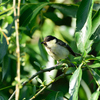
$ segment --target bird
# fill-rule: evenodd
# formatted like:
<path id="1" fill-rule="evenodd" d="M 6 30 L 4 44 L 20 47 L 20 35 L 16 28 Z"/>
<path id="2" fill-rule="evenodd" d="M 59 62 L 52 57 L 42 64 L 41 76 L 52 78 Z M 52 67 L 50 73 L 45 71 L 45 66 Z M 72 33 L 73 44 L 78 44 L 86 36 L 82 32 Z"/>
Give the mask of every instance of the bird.
<path id="1" fill-rule="evenodd" d="M 41 44 L 43 44 L 48 54 L 54 59 L 58 61 L 62 59 L 64 59 L 68 58 L 68 55 L 71 54 L 74 56 L 81 55 L 76 53 L 75 53 L 68 44 L 57 38 L 51 35 L 49 35 L 45 37 L 42 43 L 41 41 Z"/>

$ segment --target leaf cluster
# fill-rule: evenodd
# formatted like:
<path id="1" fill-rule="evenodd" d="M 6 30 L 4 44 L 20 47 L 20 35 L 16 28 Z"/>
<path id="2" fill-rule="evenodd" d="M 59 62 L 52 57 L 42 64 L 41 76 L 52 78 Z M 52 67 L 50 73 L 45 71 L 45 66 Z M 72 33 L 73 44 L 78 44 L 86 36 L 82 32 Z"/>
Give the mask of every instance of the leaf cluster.
<path id="1" fill-rule="evenodd" d="M 61 100 L 65 99 L 72 100 L 79 100 L 77 99 L 86 100 L 98 100 L 100 95 L 100 37 L 100 2 L 95 0 L 83 0 L 80 2 L 76 3 L 72 0 L 66 3 L 58 3 L 54 0 L 21 0 L 20 15 L 15 17 L 13 13 L 14 13 L 13 8 L 13 1 L 9 0 L 7 1 L 5 0 L 0 3 L 0 80 L 0 99 L 8 99 L 13 92 L 14 92 L 14 88 L 16 84 L 20 84 L 21 89 L 20 90 L 20 100 L 26 99 L 27 100 L 31 99 L 39 100 L 39 98 L 49 100 Z M 51 35 L 55 36 L 60 39 L 67 42 L 73 50 L 73 51 L 78 53 L 82 56 L 74 57 L 71 54 L 69 57 L 70 61 L 68 60 L 66 65 L 66 60 L 61 60 L 61 63 L 56 65 L 56 61 L 49 57 L 41 43 L 41 42 L 46 35 Z M 20 47 L 21 77 L 21 82 L 19 83 L 15 80 L 16 74 L 16 64 L 17 66 L 16 57 L 16 40 L 15 25 L 15 21 L 16 17 L 19 17 L 19 39 Z M 45 72 L 49 70 L 51 72 Z M 63 0 L 64 2 L 67 0 Z"/>

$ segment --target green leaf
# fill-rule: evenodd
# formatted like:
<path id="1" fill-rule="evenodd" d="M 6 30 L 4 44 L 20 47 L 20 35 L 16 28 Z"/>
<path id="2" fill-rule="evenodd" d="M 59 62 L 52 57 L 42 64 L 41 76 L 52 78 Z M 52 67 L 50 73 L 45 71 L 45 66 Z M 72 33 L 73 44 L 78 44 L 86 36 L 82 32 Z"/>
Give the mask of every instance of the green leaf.
<path id="1" fill-rule="evenodd" d="M 100 63 L 94 63 L 96 64 L 88 65 L 90 68 L 100 68 Z"/>
<path id="2" fill-rule="evenodd" d="M 94 44 L 93 42 L 93 50 L 97 51 L 98 53 L 100 50 L 100 33 L 99 35 L 100 31 L 100 25 L 99 25 L 96 30 L 92 35 L 90 39 L 93 40 Z"/>
<path id="3" fill-rule="evenodd" d="M 41 67 L 39 63 L 35 61 L 34 60 L 34 64 L 38 66 L 39 67 Z"/>
<path id="4" fill-rule="evenodd" d="M 7 45 L 6 40 L 7 39 L 3 38 L 3 42 L 1 43 L 0 41 L 0 63 L 1 61 L 5 55 L 7 51 L 8 46 Z"/>
<path id="5" fill-rule="evenodd" d="M 77 22 L 76 20 L 77 27 L 76 31 L 78 31 L 82 29 L 87 21 L 87 20 L 89 16 L 90 15 L 91 15 L 92 8 L 93 4 L 93 0 L 82 0 L 82 1 L 79 7 L 77 14 Z"/>
<path id="6" fill-rule="evenodd" d="M 25 52 L 31 56 L 32 57 L 36 59 L 36 54 L 37 54 L 32 47 L 34 45 L 26 45 Z"/>
<path id="7" fill-rule="evenodd" d="M 7 47 L 7 42 L 4 36 L 1 34 L 0 45 L 0 63 L 2 59 L 5 55 L 7 51 L 8 45 Z M 7 21 L 6 23 L 3 19 L 2 30 L 3 32 L 8 34 L 6 34 L 8 38 L 9 36 L 10 38 L 10 34 L 11 35 L 13 31 L 12 26 L 12 24 L 9 24 L 9 26 Z M 0 33 L 1 33 L 1 32 L 0 31 Z"/>
<path id="8" fill-rule="evenodd" d="M 0 11 L 6 11 L 4 10 L 6 10 L 5 6 L 0 6 Z M 0 12 L 0 13 L 1 14 L 3 13 Z"/>
<path id="9" fill-rule="evenodd" d="M 57 25 L 61 25 L 62 19 L 61 19 L 53 12 L 48 12 L 44 13 L 44 15 L 45 17 L 50 19 Z"/>
<path id="10" fill-rule="evenodd" d="M 70 5 L 66 4 L 68 5 L 64 4 L 52 4 L 51 2 L 51 7 L 55 8 L 59 10 L 61 12 L 66 16 L 74 17 L 75 18 L 77 13 L 78 7 L 78 5 Z"/>
<path id="11" fill-rule="evenodd" d="M 36 92 L 36 86 L 35 85 L 31 87 L 34 87 L 32 89 L 34 90 L 32 91 L 33 93 L 34 96 Z"/>
<path id="12" fill-rule="evenodd" d="M 94 34 L 91 36 L 94 41 L 94 43 L 99 43 L 100 41 L 100 33 L 99 35 L 100 31 L 100 25 L 99 25 Z"/>
<path id="13" fill-rule="evenodd" d="M 100 86 L 100 76 L 95 70 L 91 69 L 91 74 L 92 72 L 93 77 L 95 80 L 98 86 Z"/>
<path id="14" fill-rule="evenodd" d="M 91 90 L 90 90 L 90 87 L 88 85 L 85 79 L 85 81 L 83 79 L 81 80 L 81 88 L 79 89 L 79 97 L 80 97 L 80 99 L 83 99 L 83 100 L 89 100 L 90 97 L 91 95 Z M 88 79 L 86 74 L 86 77 L 88 81 Z M 81 89 L 83 88 L 83 93 Z M 85 77 L 85 76 L 82 76 Z M 84 95 L 84 96 L 81 96 Z M 84 74 L 83 74 L 84 75 Z M 85 93 L 85 94 L 84 94 Z"/>
<path id="15" fill-rule="evenodd" d="M 2 28 L 3 29 L 7 28 L 8 24 L 7 20 L 6 22 L 5 20 L 5 18 L 2 23 L 1 29 Z"/>
<path id="16" fill-rule="evenodd" d="M 46 50 L 44 49 L 41 43 L 41 39 L 40 38 L 38 44 L 42 58 L 46 61 L 48 61 Z"/>
<path id="17" fill-rule="evenodd" d="M 52 34 L 53 36 L 54 32 L 53 33 L 54 29 L 54 25 L 55 26 L 53 22 L 49 19 L 46 19 L 44 22 L 43 27 L 42 25 L 42 29 L 43 37 L 47 37 L 45 36 Z M 49 27 L 49 28 L 48 29 L 48 27 Z"/>
<path id="18" fill-rule="evenodd" d="M 10 24 L 14 21 L 13 20 L 12 16 L 6 16 L 5 19 L 7 23 L 8 21 L 8 24 Z"/>
<path id="19" fill-rule="evenodd" d="M 36 80 L 42 85 L 43 83 L 41 79 L 37 77 L 36 76 Z"/>
<path id="20" fill-rule="evenodd" d="M 46 98 L 46 100 L 63 100 L 63 93 L 59 91 L 55 92 L 51 92 Z"/>
<path id="21" fill-rule="evenodd" d="M 29 36 L 32 37 L 33 34 L 36 29 L 40 27 L 39 26 L 37 19 L 41 20 L 42 19 L 38 16 L 37 15 L 43 7 L 47 5 L 49 3 L 42 3 L 32 4 L 34 3 L 30 4 L 31 3 L 27 4 L 26 4 L 21 7 L 20 20 L 20 26 L 22 27 L 26 27 L 27 29 L 27 30 L 23 32 L 25 33 Z"/>
<path id="22" fill-rule="evenodd" d="M 0 96 L 0 100 L 4 100 L 4 97 Z"/>
<path id="23" fill-rule="evenodd" d="M 96 59 L 100 60 L 100 56 L 97 56 Z"/>
<path id="24" fill-rule="evenodd" d="M 66 72 L 65 74 L 72 74 L 75 70 L 77 68 L 73 67 L 69 67 Z"/>
<path id="25" fill-rule="evenodd" d="M 82 75 L 82 71 L 80 66 L 78 69 L 77 67 L 77 69 L 73 74 L 71 77 L 69 84 L 69 93 L 71 96 L 69 100 L 78 100 L 78 92 L 79 88 Z"/>
<path id="26" fill-rule="evenodd" d="M 5 55 L 4 59 L 3 57 L 2 69 L 2 81 L 4 79 L 6 75 L 8 70 L 9 60 L 8 55 Z"/>
<path id="27" fill-rule="evenodd" d="M 91 96 L 89 100 L 98 100 L 100 92 L 98 90 L 94 92 Z"/>
<path id="28" fill-rule="evenodd" d="M 47 5 L 49 3 L 40 3 L 36 4 L 27 4 L 21 7 L 21 11 L 20 22 L 20 26 L 26 26 L 32 22 L 32 21 L 43 7 Z M 33 21 L 33 23 L 34 23 L 34 22 Z"/>
<path id="29" fill-rule="evenodd" d="M 90 39 L 94 40 L 94 42 L 96 42 L 100 40 L 99 37 L 100 33 L 99 35 L 100 31 L 100 24 L 92 35 Z"/>
<path id="30" fill-rule="evenodd" d="M 90 50 L 91 45 L 91 41 L 89 41 L 89 39 L 91 35 L 91 21 L 92 13 L 93 1 L 95 0 L 82 0 L 82 1 L 78 10 L 77 15 L 76 28 L 77 26 L 75 36 L 77 44 L 78 50 L 83 53 L 83 51 L 84 53 L 86 49 L 87 53 L 90 52 L 87 50 Z"/>
<path id="31" fill-rule="evenodd" d="M 1 31 L 0 32 L 1 35 L 0 40 L 1 45 L 3 42 L 2 43 L 3 39 L 3 35 Z"/>
<path id="32" fill-rule="evenodd" d="M 92 55 L 88 55 L 85 57 L 85 61 L 92 60 L 98 60 L 97 57 L 96 57 Z"/>
<path id="33" fill-rule="evenodd" d="M 92 30 L 91 33 L 92 31 L 92 35 L 100 24 L 100 9 L 99 9 L 94 16 L 92 20 Z"/>

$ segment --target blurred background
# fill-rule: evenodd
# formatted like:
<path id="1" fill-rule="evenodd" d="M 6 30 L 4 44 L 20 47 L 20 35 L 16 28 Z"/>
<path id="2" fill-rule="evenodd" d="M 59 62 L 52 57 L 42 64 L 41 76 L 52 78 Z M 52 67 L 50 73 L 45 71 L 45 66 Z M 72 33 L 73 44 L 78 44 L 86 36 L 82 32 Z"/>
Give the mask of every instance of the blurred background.
<path id="1" fill-rule="evenodd" d="M 48 68 L 54 66 L 57 62 L 50 57 L 45 50 L 43 46 L 41 43 L 46 36 L 51 35 L 56 37 L 62 40 L 70 45 L 70 46 L 74 51 L 79 53 L 79 52 L 76 47 L 74 35 L 76 27 L 76 18 L 77 10 L 80 4 L 81 0 L 21 0 L 21 11 L 19 32 L 20 32 L 19 37 L 20 41 L 20 45 L 21 59 L 20 57 L 21 63 L 21 82 L 25 81 L 34 74 L 42 69 Z M 14 29 L 14 22 L 13 9 L 10 9 L 12 6 L 13 1 L 11 0 L 5 1 L 7 0 L 3 0 L 1 3 L 0 12 L 5 11 L 3 10 L 8 10 L 8 11 L 2 14 L 0 21 L 0 25 L 4 30 L 5 28 L 4 32 L 7 33 L 7 37 L 8 35 L 10 41 L 9 45 L 7 45 L 6 40 L 2 35 L 0 35 L 1 37 L 0 42 L 1 40 L 0 46 L 1 48 L 0 53 L 1 51 L 0 66 L 0 100 L 7 100 L 14 91 L 16 82 L 15 80 L 16 74 L 16 37 Z M 20 96 L 20 100 L 24 100 L 23 97 L 26 100 L 36 93 L 39 88 L 40 90 L 42 83 L 47 84 L 54 78 L 58 76 L 63 73 L 62 70 L 56 70 L 55 68 L 55 70 L 41 74 L 35 78 L 22 89 L 21 88 Z M 88 100 L 92 92 L 96 90 L 96 84 L 93 79 L 93 78 L 88 71 L 83 71 L 81 86 L 79 90 L 79 99 L 82 100 Z M 45 100 L 44 98 L 52 91 L 61 91 L 65 96 L 66 94 L 68 98 L 69 80 L 71 76 L 72 75 L 69 75 L 57 81 L 51 85 L 36 98 L 35 100 Z M 96 43 L 98 43 L 98 48 L 94 43 L 93 47 L 94 49 L 90 51 L 90 54 L 96 55 L 99 51 L 100 46 L 99 39 L 97 39 Z M 40 7 L 42 3 L 47 2 L 51 1 L 51 5 L 47 5 L 42 8 L 39 12 L 40 13 L 36 14 L 35 8 L 40 9 L 37 7 Z M 100 9 L 100 0 L 95 0 L 95 3 L 93 7 L 95 13 L 96 10 Z M 62 4 L 68 5 L 68 11 L 63 9 L 64 5 Z M 7 15 L 8 16 L 3 16 L 3 15 Z M 54 4 L 58 3 L 58 5 Z M 70 55 L 70 59 L 72 59 L 71 57 Z"/>

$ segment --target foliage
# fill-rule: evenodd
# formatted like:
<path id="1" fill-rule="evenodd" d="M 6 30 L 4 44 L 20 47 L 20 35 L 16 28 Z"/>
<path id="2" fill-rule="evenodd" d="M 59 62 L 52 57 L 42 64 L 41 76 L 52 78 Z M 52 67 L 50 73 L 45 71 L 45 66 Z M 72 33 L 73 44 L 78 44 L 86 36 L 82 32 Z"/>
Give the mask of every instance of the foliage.
<path id="1" fill-rule="evenodd" d="M 100 4 L 99 0 L 83 0 L 80 2 L 75 3 L 74 0 L 68 0 L 66 3 L 66 0 L 61 0 L 61 2 L 57 2 L 60 0 L 21 0 L 20 12 L 19 21 L 19 32 L 20 56 L 21 68 L 20 95 L 19 100 L 27 100 L 32 99 L 39 100 L 39 98 L 48 100 L 61 100 L 65 99 L 74 100 L 98 100 L 100 95 L 100 37 Z M 2 0 L 0 3 L 0 80 L 0 100 L 7 100 L 11 96 L 15 89 L 16 84 L 20 84 L 16 80 L 16 70 L 17 62 L 16 47 L 16 43 L 15 22 L 16 18 L 14 15 L 13 4 L 12 0 L 5 1 L 7 0 Z M 67 42 L 74 51 L 81 54 L 81 56 L 75 57 L 69 55 L 70 62 L 65 63 L 66 60 L 61 60 L 61 63 L 59 65 L 50 57 L 48 55 L 41 43 L 46 35 L 51 35 L 55 36 L 60 39 Z"/>

